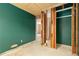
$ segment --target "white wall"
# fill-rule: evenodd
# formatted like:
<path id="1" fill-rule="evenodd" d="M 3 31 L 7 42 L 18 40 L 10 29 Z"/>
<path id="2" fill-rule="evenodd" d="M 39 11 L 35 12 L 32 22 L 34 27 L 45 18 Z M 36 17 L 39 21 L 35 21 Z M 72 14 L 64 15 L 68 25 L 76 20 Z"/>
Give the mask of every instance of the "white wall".
<path id="1" fill-rule="evenodd" d="M 51 10 L 48 10 L 47 13 L 47 39 L 50 39 L 50 30 L 51 18 Z"/>
<path id="2" fill-rule="evenodd" d="M 40 18 L 36 18 L 36 40 L 41 40 L 41 19 Z"/>

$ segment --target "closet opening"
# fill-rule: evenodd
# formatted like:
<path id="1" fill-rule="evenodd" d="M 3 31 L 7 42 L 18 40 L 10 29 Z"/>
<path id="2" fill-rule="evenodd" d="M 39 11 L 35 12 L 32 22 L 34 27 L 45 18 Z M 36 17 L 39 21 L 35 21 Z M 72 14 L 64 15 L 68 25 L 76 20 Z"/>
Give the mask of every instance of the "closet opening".
<path id="1" fill-rule="evenodd" d="M 56 43 L 58 44 L 57 47 L 58 49 L 59 45 L 60 44 L 67 45 L 71 46 L 71 41 L 72 37 L 71 39 L 71 33 L 72 33 L 71 29 L 72 25 L 71 27 L 72 17 L 72 4 L 64 4 L 64 5 L 57 7 L 56 8 Z"/>

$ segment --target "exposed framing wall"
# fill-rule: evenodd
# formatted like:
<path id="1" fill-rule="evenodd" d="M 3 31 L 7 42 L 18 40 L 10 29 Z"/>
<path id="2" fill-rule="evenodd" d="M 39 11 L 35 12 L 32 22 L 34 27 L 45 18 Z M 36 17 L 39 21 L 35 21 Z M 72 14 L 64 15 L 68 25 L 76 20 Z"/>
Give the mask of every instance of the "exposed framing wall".
<path id="1" fill-rule="evenodd" d="M 73 3 L 72 7 L 71 11 L 72 9 L 71 14 L 72 12 L 71 23 L 71 40 L 72 44 L 71 42 L 72 48 L 72 54 L 76 54 L 75 53 L 77 54 L 78 50 L 78 5 L 77 3 L 75 8 L 75 4 Z M 50 40 L 50 44 L 51 48 L 56 48 L 56 8 L 51 8 L 51 27 Z M 42 21 L 43 23 L 44 15 L 43 17 L 44 14 L 42 12 Z M 64 5 L 62 5 L 62 10 L 64 7 Z M 75 9 L 76 8 L 76 12 L 74 11 Z M 75 16 L 76 13 L 76 18 Z M 76 35 L 76 39 L 75 37 Z M 76 21 L 76 22 L 75 23 L 75 21 Z M 42 24 L 42 26 L 43 26 L 43 25 Z M 76 34 L 75 35 L 75 33 L 76 33 Z M 76 41 L 76 42 L 75 43 L 75 41 Z"/>
<path id="2" fill-rule="evenodd" d="M 43 10 L 41 13 L 41 42 L 42 40 L 41 45 L 44 45 L 46 42 L 46 21 L 47 17 L 45 12 Z"/>

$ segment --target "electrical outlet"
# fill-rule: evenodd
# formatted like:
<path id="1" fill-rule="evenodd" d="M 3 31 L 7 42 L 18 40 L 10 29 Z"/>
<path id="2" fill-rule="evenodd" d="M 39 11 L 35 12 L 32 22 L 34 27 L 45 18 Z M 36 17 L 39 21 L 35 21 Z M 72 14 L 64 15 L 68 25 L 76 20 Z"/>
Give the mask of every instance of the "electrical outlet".
<path id="1" fill-rule="evenodd" d="M 21 44 L 23 41 L 24 40 L 21 40 Z"/>
<path id="2" fill-rule="evenodd" d="M 14 44 L 10 47 L 13 48 L 14 48 L 18 46 L 18 44 Z"/>

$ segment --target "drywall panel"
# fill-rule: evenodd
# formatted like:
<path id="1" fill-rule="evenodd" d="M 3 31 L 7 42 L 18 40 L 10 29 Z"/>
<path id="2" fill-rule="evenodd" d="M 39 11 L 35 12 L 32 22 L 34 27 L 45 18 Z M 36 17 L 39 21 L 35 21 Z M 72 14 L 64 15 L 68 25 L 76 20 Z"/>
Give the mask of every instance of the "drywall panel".
<path id="1" fill-rule="evenodd" d="M 57 19 L 57 43 L 61 44 L 70 45 L 71 45 L 71 18 L 62 18 L 64 19 L 60 18 L 62 19 Z"/>
<path id="2" fill-rule="evenodd" d="M 35 16 L 34 16 L 31 14 L 16 7 L 10 4 L 6 3 L 5 4 L 3 3 L 1 4 L 0 5 L 0 53 L 1 53 L 10 49 L 13 47 L 19 46 L 25 43 L 31 42 L 31 41 L 35 40 Z"/>

